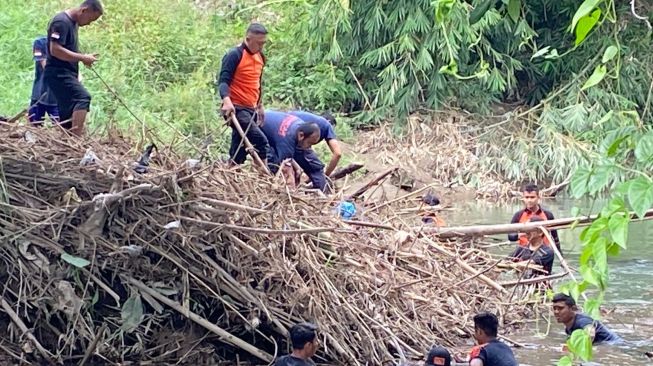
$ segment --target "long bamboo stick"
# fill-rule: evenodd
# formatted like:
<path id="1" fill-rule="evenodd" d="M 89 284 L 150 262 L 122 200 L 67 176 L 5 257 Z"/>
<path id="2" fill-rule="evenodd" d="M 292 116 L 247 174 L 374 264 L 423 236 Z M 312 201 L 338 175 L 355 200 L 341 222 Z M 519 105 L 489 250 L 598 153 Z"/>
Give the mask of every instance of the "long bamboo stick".
<path id="1" fill-rule="evenodd" d="M 550 230 L 564 229 L 572 226 L 578 220 L 577 227 L 587 226 L 597 219 L 599 215 L 592 215 L 588 216 L 570 217 L 530 223 L 487 225 L 460 226 L 456 227 L 415 227 L 414 230 L 418 230 L 442 238 L 448 238 L 464 236 L 477 236 L 514 233 L 532 230 L 542 226 Z M 640 221 L 653 219 L 653 209 L 646 211 L 643 218 L 636 218 L 636 214 L 633 212 L 630 213 L 632 221 Z"/>

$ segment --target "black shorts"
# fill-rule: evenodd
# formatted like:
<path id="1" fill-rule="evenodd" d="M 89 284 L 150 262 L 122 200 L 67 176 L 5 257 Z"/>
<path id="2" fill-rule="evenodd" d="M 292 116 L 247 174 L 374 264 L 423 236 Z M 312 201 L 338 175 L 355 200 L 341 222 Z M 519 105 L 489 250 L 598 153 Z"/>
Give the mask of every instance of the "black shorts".
<path id="1" fill-rule="evenodd" d="M 61 126 L 68 129 L 72 128 L 72 123 L 70 120 L 74 111 L 81 110 L 90 110 L 91 96 L 78 79 L 78 75 L 72 71 L 67 69 L 52 67 L 46 67 L 44 73 L 44 81 L 57 101 L 60 116 Z"/>

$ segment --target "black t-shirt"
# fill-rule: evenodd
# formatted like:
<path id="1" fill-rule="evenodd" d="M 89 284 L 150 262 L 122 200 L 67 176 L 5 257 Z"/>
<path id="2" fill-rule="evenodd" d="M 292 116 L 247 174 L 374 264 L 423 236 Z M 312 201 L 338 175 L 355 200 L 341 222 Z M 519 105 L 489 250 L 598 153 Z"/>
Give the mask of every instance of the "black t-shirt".
<path id="1" fill-rule="evenodd" d="M 470 354 L 470 361 L 477 358 L 482 360 L 484 366 L 518 366 L 518 364 L 510 347 L 496 339 L 485 344 L 474 347 Z"/>
<path id="2" fill-rule="evenodd" d="M 579 329 L 583 329 L 589 325 L 594 325 L 595 329 L 595 337 L 592 344 L 596 344 L 604 342 L 617 342 L 622 340 L 619 336 L 612 332 L 600 322 L 594 320 L 590 317 L 584 314 L 576 314 L 574 322 L 570 329 L 565 329 L 566 335 L 571 335 L 574 331 Z"/>
<path id="3" fill-rule="evenodd" d="M 523 247 L 518 245 L 514 252 L 509 257 L 514 258 L 520 261 L 525 261 L 532 260 L 533 263 L 537 265 L 541 265 L 547 274 L 551 274 L 553 265 L 554 257 L 554 253 L 553 249 L 549 246 L 543 245 L 539 247 L 536 251 L 534 251 L 527 247 Z"/>
<path id="4" fill-rule="evenodd" d="M 315 366 L 315 363 L 311 360 L 302 360 L 304 359 L 297 358 L 289 354 L 285 356 L 281 357 L 276 361 L 275 366 Z"/>
<path id="5" fill-rule="evenodd" d="M 52 55 L 50 48 L 50 41 L 58 43 L 66 49 L 76 53 L 79 53 L 78 44 L 78 24 L 65 12 L 60 12 L 51 21 L 48 27 L 48 41 L 47 46 L 48 56 L 46 66 L 46 68 L 52 67 L 59 68 L 71 71 L 77 75 L 78 71 L 78 62 L 69 62 L 58 59 Z"/>

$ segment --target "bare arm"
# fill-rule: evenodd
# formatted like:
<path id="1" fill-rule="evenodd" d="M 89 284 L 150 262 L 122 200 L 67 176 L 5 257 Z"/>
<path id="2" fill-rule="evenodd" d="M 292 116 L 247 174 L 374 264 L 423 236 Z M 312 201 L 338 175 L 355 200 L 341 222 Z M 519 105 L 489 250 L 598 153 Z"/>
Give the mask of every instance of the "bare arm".
<path id="1" fill-rule="evenodd" d="M 339 143 L 336 139 L 330 139 L 327 143 L 331 151 L 332 155 L 331 159 L 325 171 L 325 176 L 330 176 L 335 169 L 342 155 Z"/>
<path id="2" fill-rule="evenodd" d="M 479 358 L 475 358 L 470 361 L 470 366 L 484 366 L 484 365 L 483 361 Z"/>
<path id="3" fill-rule="evenodd" d="M 50 41 L 50 51 L 53 56 L 58 59 L 63 61 L 70 62 L 82 62 L 86 56 L 84 54 L 78 53 L 73 52 L 65 48 L 60 44 L 54 41 Z"/>
<path id="4" fill-rule="evenodd" d="M 45 68 L 46 64 L 46 59 L 42 59 L 41 61 L 40 59 L 40 64 L 43 69 Z"/>

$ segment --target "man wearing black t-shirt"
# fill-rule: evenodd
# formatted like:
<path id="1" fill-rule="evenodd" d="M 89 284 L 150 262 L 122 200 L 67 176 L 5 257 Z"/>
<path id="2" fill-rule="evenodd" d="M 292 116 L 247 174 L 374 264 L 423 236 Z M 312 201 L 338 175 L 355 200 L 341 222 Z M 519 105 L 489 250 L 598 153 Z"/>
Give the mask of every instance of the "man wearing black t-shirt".
<path id="1" fill-rule="evenodd" d="M 79 52 L 78 39 L 78 27 L 86 26 L 97 20 L 103 13 L 103 8 L 100 0 L 85 0 L 81 5 L 57 14 L 49 23 L 47 35 L 48 56 L 44 73 L 44 82 L 56 99 L 59 109 L 61 126 L 78 135 L 83 134 L 86 115 L 90 107 L 91 97 L 87 90 L 83 87 L 78 78 L 79 72 L 78 63 L 81 62 L 89 68 L 97 61 L 97 54 L 83 54 Z"/>
<path id="2" fill-rule="evenodd" d="M 584 329 L 588 331 L 594 345 L 602 343 L 606 343 L 613 344 L 622 342 L 623 339 L 611 331 L 600 322 L 593 319 L 585 314 L 579 313 L 574 298 L 560 292 L 553 297 L 553 311 L 557 322 L 565 325 L 565 332 L 569 337 L 575 330 Z"/>
<path id="3" fill-rule="evenodd" d="M 474 336 L 479 345 L 473 348 L 470 354 L 470 366 L 519 366 L 510 347 L 497 339 L 498 329 L 498 318 L 493 314 L 485 312 L 474 315 L 475 332 Z"/>

